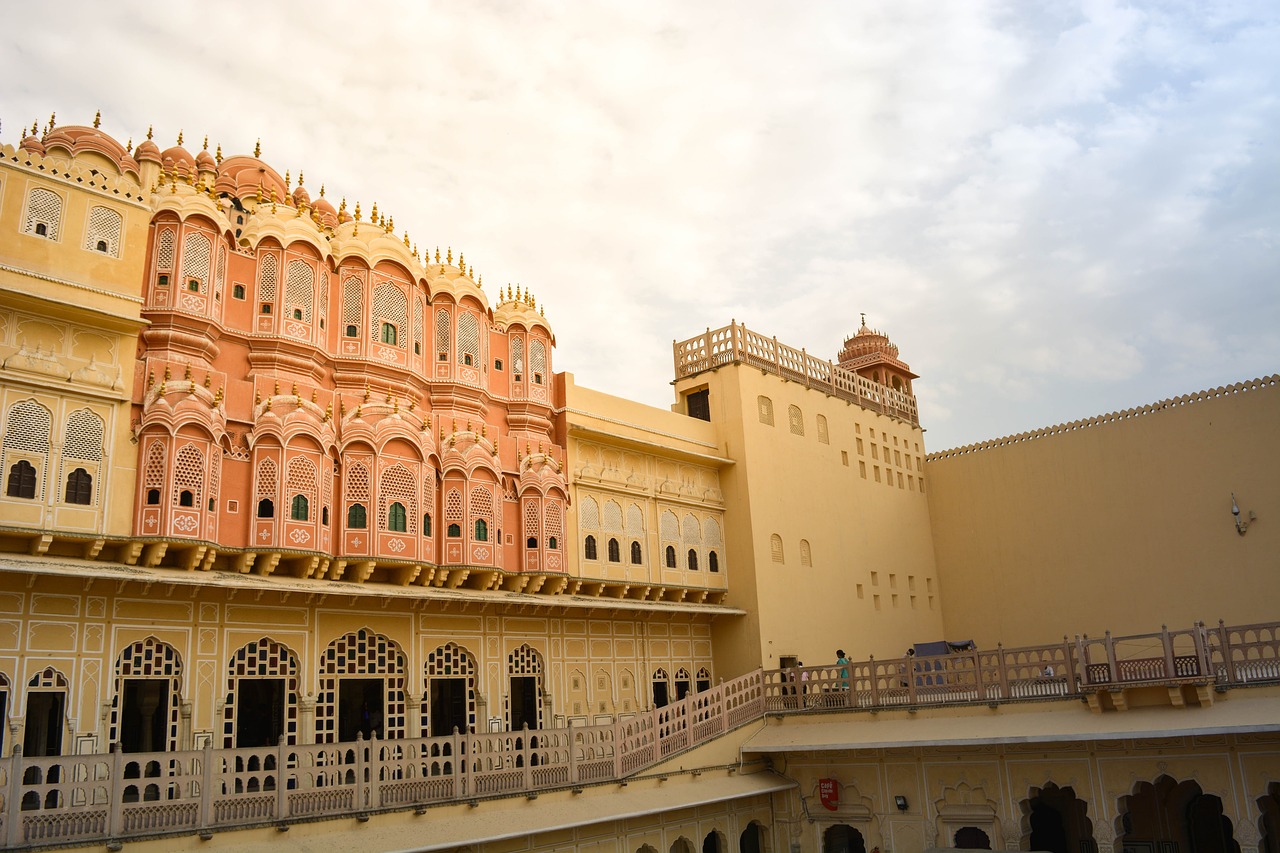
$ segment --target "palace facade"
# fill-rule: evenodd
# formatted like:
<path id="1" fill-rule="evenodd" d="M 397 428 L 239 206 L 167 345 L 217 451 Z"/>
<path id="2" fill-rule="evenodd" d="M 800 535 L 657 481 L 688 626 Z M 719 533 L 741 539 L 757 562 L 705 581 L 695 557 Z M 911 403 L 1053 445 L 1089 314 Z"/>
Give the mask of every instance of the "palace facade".
<path id="1" fill-rule="evenodd" d="M 911 853 L 950 847 L 1089 853 L 1280 852 L 1280 580 L 1276 518 L 1280 516 L 1280 377 L 1271 377 L 989 443 L 929 454 L 911 385 L 918 379 L 887 336 L 863 324 L 830 362 L 735 323 L 675 343 L 674 405 L 665 411 L 581 387 L 554 363 L 555 333 L 532 293 L 507 287 L 491 298 L 461 251 L 423 252 L 383 213 L 332 201 L 253 156 L 129 141 L 53 120 L 0 151 L 0 846 L 22 849 L 77 843 L 162 850 L 218 844 L 305 849 L 311 844 L 409 850 L 844 851 Z"/>

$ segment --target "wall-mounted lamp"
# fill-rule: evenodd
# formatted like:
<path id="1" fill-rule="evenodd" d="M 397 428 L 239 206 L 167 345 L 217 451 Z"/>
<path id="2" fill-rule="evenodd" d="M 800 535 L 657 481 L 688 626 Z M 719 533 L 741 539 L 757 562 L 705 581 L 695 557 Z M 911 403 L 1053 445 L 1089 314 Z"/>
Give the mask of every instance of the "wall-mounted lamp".
<path id="1" fill-rule="evenodd" d="M 1232 492 L 1231 499 L 1232 497 L 1231 510 L 1237 532 L 1240 536 L 1244 536 L 1250 524 L 1256 520 L 1256 515 L 1253 511 L 1249 511 L 1247 518 L 1243 518 L 1234 495 Z"/>
<path id="2" fill-rule="evenodd" d="M 908 802 L 905 796 L 897 795 L 894 798 L 895 804 L 898 809 L 903 812 L 907 811 L 908 807 Z"/>

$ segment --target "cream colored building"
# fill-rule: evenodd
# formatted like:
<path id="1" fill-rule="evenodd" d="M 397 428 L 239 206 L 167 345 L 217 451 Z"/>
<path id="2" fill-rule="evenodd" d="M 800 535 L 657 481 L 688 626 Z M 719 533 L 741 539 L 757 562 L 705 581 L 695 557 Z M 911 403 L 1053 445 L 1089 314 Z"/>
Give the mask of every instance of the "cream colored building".
<path id="1" fill-rule="evenodd" d="M 0 844 L 20 850 L 68 843 L 163 850 L 214 846 L 475 851 L 872 851 L 908 853 L 947 847 L 1095 852 L 1280 851 L 1280 581 L 1277 573 L 1280 389 L 1274 377 L 954 451 L 928 452 L 909 367 L 886 336 L 863 325 L 831 362 L 734 323 L 675 344 L 675 402 L 665 411 L 581 387 L 554 363 L 555 334 L 531 293 L 505 290 L 491 300 L 460 253 L 421 252 L 382 216 L 332 204 L 254 156 L 120 143 L 95 126 L 55 126 L 3 148 L 0 169 Z"/>

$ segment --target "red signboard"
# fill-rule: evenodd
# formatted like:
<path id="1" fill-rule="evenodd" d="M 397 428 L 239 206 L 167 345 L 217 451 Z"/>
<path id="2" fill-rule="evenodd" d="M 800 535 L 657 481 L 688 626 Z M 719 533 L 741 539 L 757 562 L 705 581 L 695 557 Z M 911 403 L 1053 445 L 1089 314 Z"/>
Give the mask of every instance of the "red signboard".
<path id="1" fill-rule="evenodd" d="M 819 779 L 819 794 L 822 805 L 827 809 L 833 811 L 837 810 L 839 803 L 839 790 L 837 780 L 833 779 Z"/>

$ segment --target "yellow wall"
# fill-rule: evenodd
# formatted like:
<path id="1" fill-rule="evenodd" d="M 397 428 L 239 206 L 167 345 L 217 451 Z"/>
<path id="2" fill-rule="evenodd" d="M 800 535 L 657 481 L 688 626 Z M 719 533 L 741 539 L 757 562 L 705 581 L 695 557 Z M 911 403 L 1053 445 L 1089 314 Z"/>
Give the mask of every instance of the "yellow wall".
<path id="1" fill-rule="evenodd" d="M 925 464 L 939 575 L 945 589 L 947 636 L 976 639 L 983 647 L 1051 642 L 1064 634 L 1138 633 L 1222 618 L 1236 625 L 1275 618 L 1280 585 L 1275 558 L 1280 545 L 1280 378 L 1243 384 L 1230 393 L 1205 392 L 1112 417 L 932 455 Z M 1244 515 L 1257 514 L 1244 537 L 1238 534 L 1230 512 L 1233 491 Z"/>
<path id="2" fill-rule="evenodd" d="M 744 365 L 730 365 L 678 382 L 676 389 L 682 403 L 688 393 L 708 388 L 712 424 L 718 428 L 725 455 L 737 461 L 723 472 L 733 580 L 725 603 L 751 611 L 746 619 L 716 622 L 716 660 L 723 671 L 736 673 L 758 666 L 777 667 L 781 656 L 794 655 L 810 666 L 833 661 L 838 647 L 854 658 L 899 656 L 910 643 L 942 639 L 942 614 L 929 531 L 929 510 L 922 484 L 923 439 L 919 428 Z M 804 435 L 793 433 L 789 416 L 791 406 L 799 407 Z M 773 426 L 761 422 L 759 397 L 771 401 Z M 774 561 L 773 535 L 782 539 L 782 563 Z M 826 418 L 826 442 L 821 441 L 818 416 Z M 802 540 L 808 543 L 810 565 L 805 565 Z"/>

